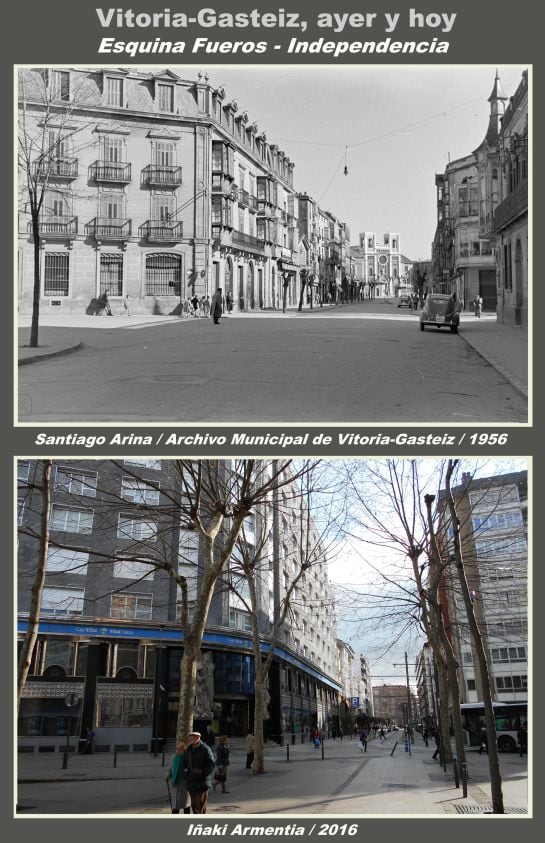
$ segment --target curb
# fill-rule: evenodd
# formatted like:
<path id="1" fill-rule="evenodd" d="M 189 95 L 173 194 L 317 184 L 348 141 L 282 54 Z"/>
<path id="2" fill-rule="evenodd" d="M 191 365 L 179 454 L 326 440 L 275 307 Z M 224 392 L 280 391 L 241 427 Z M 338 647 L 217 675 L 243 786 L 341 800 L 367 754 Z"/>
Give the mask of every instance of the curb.
<path id="1" fill-rule="evenodd" d="M 34 355 L 30 357 L 24 358 L 18 360 L 18 366 L 27 365 L 36 362 L 38 362 L 43 359 L 47 359 L 71 353 L 78 350 L 82 347 L 81 341 L 73 345 L 54 351 Z"/>

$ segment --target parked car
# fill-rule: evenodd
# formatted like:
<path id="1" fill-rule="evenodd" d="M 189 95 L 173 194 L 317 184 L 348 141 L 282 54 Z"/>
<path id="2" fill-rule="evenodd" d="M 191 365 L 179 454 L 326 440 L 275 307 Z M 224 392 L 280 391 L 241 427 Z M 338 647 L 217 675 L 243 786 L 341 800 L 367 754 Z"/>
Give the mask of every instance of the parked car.
<path id="1" fill-rule="evenodd" d="M 412 300 L 410 295 L 406 294 L 402 294 L 399 298 L 398 304 L 398 308 L 405 307 L 412 309 Z"/>
<path id="2" fill-rule="evenodd" d="M 452 333 L 457 333 L 460 320 L 459 311 L 456 307 L 452 310 L 452 300 L 451 296 L 433 293 L 428 295 L 425 300 L 420 315 L 420 330 L 424 331 L 426 325 L 432 325 L 438 328 L 446 327 L 450 329 Z"/>

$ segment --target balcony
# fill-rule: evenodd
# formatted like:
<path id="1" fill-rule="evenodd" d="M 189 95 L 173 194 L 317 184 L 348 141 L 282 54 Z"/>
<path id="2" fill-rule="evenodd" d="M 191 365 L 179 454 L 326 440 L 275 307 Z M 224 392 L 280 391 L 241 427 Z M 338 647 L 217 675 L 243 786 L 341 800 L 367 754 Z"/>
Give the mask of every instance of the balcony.
<path id="1" fill-rule="evenodd" d="M 178 242 L 182 240 L 183 236 L 183 222 L 170 222 L 162 220 L 149 220 L 139 227 L 139 236 L 148 240 L 148 242 Z"/>
<path id="2" fill-rule="evenodd" d="M 179 166 L 155 166 L 149 165 L 143 169 L 141 174 L 142 184 L 154 187 L 179 187 L 182 183 L 182 168 Z"/>
<path id="3" fill-rule="evenodd" d="M 250 199 L 249 192 L 245 190 L 238 190 L 238 201 L 239 207 L 244 208 L 248 208 Z"/>
<path id="4" fill-rule="evenodd" d="M 47 179 L 64 180 L 73 180 L 77 178 L 78 174 L 78 158 L 69 158 L 57 157 L 55 158 L 44 158 L 34 163 L 34 173 L 37 178 L 41 180 Z"/>
<path id="5" fill-rule="evenodd" d="M 89 168 L 89 177 L 90 181 L 123 184 L 131 182 L 131 163 L 125 163 L 117 162 L 95 161 Z"/>
<path id="6" fill-rule="evenodd" d="M 233 244 L 247 251 L 258 252 L 263 255 L 265 248 L 265 244 L 263 240 L 261 240 L 254 236 L 233 229 L 231 238 Z"/>
<path id="7" fill-rule="evenodd" d="M 96 240 L 109 241 L 124 241 L 128 240 L 131 234 L 131 220 L 110 218 L 96 218 L 85 225 L 85 235 L 94 237 Z"/>
<path id="8" fill-rule="evenodd" d="M 493 225 L 493 229 L 497 233 L 508 226 L 512 222 L 528 210 L 528 182 L 526 178 L 498 205 L 495 211 Z"/>
<path id="9" fill-rule="evenodd" d="M 40 236 L 44 239 L 73 239 L 76 237 L 78 228 L 78 217 L 73 217 L 56 216 L 58 217 L 45 217 L 40 220 Z M 33 231 L 30 223 L 29 225 L 29 231 Z"/>
<path id="10" fill-rule="evenodd" d="M 250 212 L 256 212 L 258 208 L 258 201 L 256 196 L 250 195 L 249 196 L 249 205 L 248 205 Z"/>

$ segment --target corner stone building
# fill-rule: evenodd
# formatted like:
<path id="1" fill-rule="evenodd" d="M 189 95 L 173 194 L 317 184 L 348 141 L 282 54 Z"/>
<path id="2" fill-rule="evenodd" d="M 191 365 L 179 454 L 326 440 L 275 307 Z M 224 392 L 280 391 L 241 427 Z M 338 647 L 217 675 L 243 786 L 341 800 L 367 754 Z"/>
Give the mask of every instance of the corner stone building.
<path id="1" fill-rule="evenodd" d="M 235 310 L 273 308 L 297 305 L 300 290 L 297 200 L 293 185 L 293 162 L 227 97 L 223 88 L 214 89 L 200 72 L 196 80 L 185 80 L 170 70 L 28 68 L 19 70 L 19 206 L 18 287 L 20 313 L 30 313 L 33 298 L 35 253 L 28 203 L 28 183 L 46 191 L 40 217 L 40 305 L 44 313 L 49 309 L 96 314 L 100 295 L 107 291 L 114 314 L 123 312 L 127 295 L 132 313 L 175 314 L 187 297 L 211 295 L 219 287 L 232 294 Z"/>

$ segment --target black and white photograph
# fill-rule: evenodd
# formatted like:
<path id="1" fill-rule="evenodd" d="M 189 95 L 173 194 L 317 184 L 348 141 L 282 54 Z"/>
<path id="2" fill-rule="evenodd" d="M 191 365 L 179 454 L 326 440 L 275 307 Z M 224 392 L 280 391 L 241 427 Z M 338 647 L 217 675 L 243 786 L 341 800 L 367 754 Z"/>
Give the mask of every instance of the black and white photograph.
<path id="1" fill-rule="evenodd" d="M 528 217 L 530 66 L 420 66 L 395 66 L 87 67 L 16 66 L 18 155 L 17 386 L 16 424 L 185 423 L 529 424 L 529 319 L 530 307 Z"/>
<path id="2" fill-rule="evenodd" d="M 532 509 L 528 459 L 387 458 L 318 460 L 182 460 L 127 457 L 116 459 L 17 459 L 17 816 L 162 816 L 206 813 L 220 831 L 227 817 L 262 815 L 278 820 L 306 816 L 346 824 L 347 837 L 357 833 L 356 817 L 459 817 L 508 814 L 528 818 L 532 803 L 528 789 L 529 703 L 529 654 L 528 595 L 532 584 L 527 541 Z M 190 816 L 184 829 L 200 827 Z"/>

